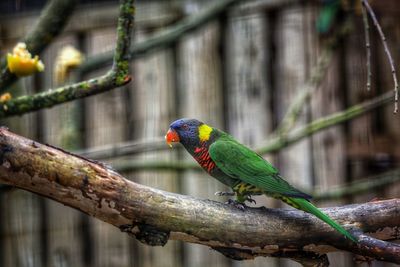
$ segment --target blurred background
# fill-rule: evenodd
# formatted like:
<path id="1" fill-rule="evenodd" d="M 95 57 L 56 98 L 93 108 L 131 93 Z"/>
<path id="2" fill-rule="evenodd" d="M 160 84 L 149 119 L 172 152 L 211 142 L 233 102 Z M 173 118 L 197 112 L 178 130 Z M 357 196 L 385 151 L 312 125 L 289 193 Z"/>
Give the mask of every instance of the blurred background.
<path id="1" fill-rule="evenodd" d="M 109 164 L 133 181 L 168 191 L 220 201 L 227 199 L 215 196 L 214 192 L 227 189 L 196 168 L 192 159 L 180 149 L 170 150 L 161 143 L 170 123 L 180 117 L 196 118 L 227 131 L 242 142 L 254 148 L 262 148 L 277 129 L 293 101 L 308 86 L 312 93 L 300 105 L 300 113 L 293 130 L 314 120 L 375 97 L 393 89 L 391 71 L 379 36 L 370 21 L 372 86 L 370 92 L 366 88 L 367 76 L 365 38 L 359 1 L 243 0 L 201 23 L 195 29 L 162 48 L 135 57 L 131 64 L 132 81 L 129 85 L 96 96 L 21 116 L 1 120 L 1 124 L 24 136 L 68 150 Z M 258 258 L 252 261 L 232 261 L 206 247 L 169 240 L 165 247 L 151 247 L 144 245 L 113 227 L 70 208 L 22 190 L 0 187 L 0 266 L 136 266 L 140 267 L 183 266 L 195 267 L 206 266 L 236 267 L 277 266 L 301 266 L 289 260 L 272 258 Z M 400 132 L 399 115 L 394 115 L 392 102 L 355 119 L 303 139 L 295 144 L 265 155 L 291 183 L 308 192 L 317 192 L 316 205 L 320 207 L 365 202 L 377 198 L 400 198 L 400 184 L 396 178 L 378 187 L 369 188 L 375 181 L 394 177 L 387 171 L 396 171 L 400 161 Z M 105 73 L 110 66 L 96 66 L 85 72 L 78 69 L 67 74 L 64 80 L 57 79 L 55 73 L 56 58 L 62 48 L 71 45 L 82 52 L 87 61 L 112 50 L 115 46 L 118 1 L 81 0 L 62 34 L 40 55 L 47 69 L 43 72 L 20 80 L 10 88 L 12 96 L 31 94 Z M 135 28 L 133 42 L 138 43 L 222 1 L 182 0 L 137 0 Z M 4 0 L 0 2 L 0 53 L 3 58 L 34 26 L 46 1 Z M 396 0 L 371 1 L 386 36 L 396 64 L 400 58 L 400 6 Z M 370 178 L 366 189 L 335 197 L 327 197 L 323 194 L 346 184 Z M 355 262 L 352 253 L 329 253 L 331 266 L 368 266 Z M 259 196 L 256 204 L 272 207 L 287 207 L 282 203 Z M 374 261 L 370 266 L 395 266 Z M 147 147 L 153 145 L 157 147 L 148 152 Z"/>

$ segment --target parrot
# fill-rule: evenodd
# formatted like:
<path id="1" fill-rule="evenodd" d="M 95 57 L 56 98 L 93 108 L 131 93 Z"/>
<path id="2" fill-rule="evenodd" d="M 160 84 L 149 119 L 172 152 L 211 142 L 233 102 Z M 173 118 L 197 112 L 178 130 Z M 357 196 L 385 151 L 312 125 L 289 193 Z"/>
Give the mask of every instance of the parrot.
<path id="1" fill-rule="evenodd" d="M 283 179 L 278 170 L 269 162 L 254 151 L 240 143 L 227 133 L 221 130 L 212 127 L 196 119 L 190 119 L 182 118 L 171 123 L 165 137 L 167 143 L 171 148 L 173 143 L 180 143 L 207 173 L 232 189 L 236 197 L 235 204 L 241 204 L 243 209 L 245 201 L 254 201 L 250 196 L 257 195 L 264 195 L 278 199 L 295 208 L 311 214 L 315 216 L 329 225 L 350 240 L 356 243 L 358 240 L 340 225 L 319 209 L 310 202 L 311 196 L 298 190 Z"/>

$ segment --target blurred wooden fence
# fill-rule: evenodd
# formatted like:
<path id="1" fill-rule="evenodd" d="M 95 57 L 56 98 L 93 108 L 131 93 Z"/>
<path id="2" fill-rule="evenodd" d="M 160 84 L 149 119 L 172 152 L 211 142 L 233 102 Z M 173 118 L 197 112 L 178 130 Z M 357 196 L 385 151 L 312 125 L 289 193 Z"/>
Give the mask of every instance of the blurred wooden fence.
<path id="1" fill-rule="evenodd" d="M 278 125 L 298 92 L 310 78 L 311 71 L 321 53 L 321 41 L 314 27 L 319 8 L 303 1 L 281 1 L 260 0 L 246 2 L 233 8 L 181 38 L 173 45 L 132 61 L 133 82 L 128 86 L 80 101 L 1 121 L 14 131 L 34 139 L 70 150 L 96 147 L 130 141 L 158 139 L 164 135 L 170 122 L 180 117 L 194 117 L 228 131 L 245 144 L 255 147 L 262 143 Z M 182 266 L 294 266 L 293 261 L 259 257 L 254 261 L 234 262 L 205 247 L 172 241 L 162 248 L 145 246 L 114 228 L 70 208 L 21 190 L 13 190 L 0 193 L 0 266 L 138 266 L 143 267 Z M 307 190 L 315 188 L 325 191 L 336 185 L 390 169 L 398 165 L 400 129 L 398 116 L 392 116 L 392 105 L 378 110 L 343 125 L 330 128 L 268 157 L 289 181 Z M 391 76 L 382 47 L 376 35 L 372 30 L 373 78 L 372 91 L 366 92 L 366 76 L 364 38 L 360 15 L 352 18 L 354 28 L 334 52 L 327 71 L 319 87 L 305 103 L 296 127 L 392 89 Z M 53 43 L 42 55 L 47 71 L 34 77 L 22 79 L 13 89 L 13 95 L 28 94 L 55 87 L 52 67 L 57 53 L 61 47 L 71 44 L 85 52 L 87 58 L 113 49 L 118 6 L 114 3 L 82 6 L 73 17 L 64 35 Z M 170 191 L 223 201 L 213 193 L 225 189 L 221 184 L 194 170 L 144 171 L 135 170 L 123 173 L 134 181 Z M 134 41 L 143 40 L 188 15 L 198 12 L 213 1 L 138 1 Z M 19 38 L 28 32 L 39 14 L 0 15 L 0 51 L 9 51 Z M 400 58 L 400 26 L 398 19 L 399 12 L 380 4 L 377 11 L 397 63 Z M 120 162 L 149 162 L 171 160 L 191 160 L 184 152 L 165 150 L 115 158 L 100 159 L 114 165 Z M 400 186 L 393 187 L 343 199 L 317 204 L 321 206 L 367 201 L 375 197 L 400 197 Z M 332 266 L 353 266 L 352 256 L 347 253 L 336 253 L 329 256 Z M 258 205 L 282 206 L 277 202 L 259 196 Z M 80 78 L 85 78 L 105 72 L 105 67 Z"/>

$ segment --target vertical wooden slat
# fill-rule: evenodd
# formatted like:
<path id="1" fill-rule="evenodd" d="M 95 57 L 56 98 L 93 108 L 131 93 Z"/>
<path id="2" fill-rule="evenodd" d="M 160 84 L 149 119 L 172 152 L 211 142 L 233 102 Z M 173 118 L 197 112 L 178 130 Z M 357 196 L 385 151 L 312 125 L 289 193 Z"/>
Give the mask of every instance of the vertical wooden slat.
<path id="1" fill-rule="evenodd" d="M 178 57 L 179 65 L 178 69 L 181 92 L 179 96 L 180 110 L 180 117 L 192 118 L 196 118 L 216 127 L 221 128 L 223 120 L 221 100 L 222 102 L 221 89 L 222 82 L 220 74 L 220 62 L 218 53 L 219 35 L 219 28 L 217 22 L 213 22 L 206 25 L 198 31 L 185 37 L 178 45 L 179 53 Z M 217 191 L 223 191 L 227 189 L 217 181 L 211 178 L 205 173 L 197 173 L 190 171 L 186 171 L 182 176 L 182 183 L 183 193 L 203 198 L 222 200 L 213 194 Z M 218 253 L 210 250 L 206 247 L 195 245 L 185 244 L 184 266 L 224 266 L 228 261 Z M 185 153 L 184 153 L 186 160 L 193 160 Z"/>
<path id="2" fill-rule="evenodd" d="M 20 266 L 25 267 L 34 266 L 38 266 L 42 265 L 40 240 L 39 209 L 36 195 L 20 190 L 14 190 L 16 191 L 7 193 L 2 197 L 5 202 L 2 206 L 6 209 L 3 220 L 5 220 L 4 253 L 4 266 Z"/>
<path id="3" fill-rule="evenodd" d="M 329 190 L 333 186 L 346 183 L 346 143 L 343 126 L 336 126 L 319 133 L 312 137 L 313 155 L 313 164 L 315 179 L 315 187 L 320 190 L 325 191 Z M 342 110 L 344 106 L 343 96 L 341 92 L 340 61 L 339 54 L 336 53 L 333 57 L 324 79 L 319 89 L 313 94 L 311 101 L 312 112 L 311 116 L 313 120 L 330 114 Z M 323 204 L 328 205 L 339 204 L 335 202 L 327 203 Z"/>
<path id="4" fill-rule="evenodd" d="M 276 35 L 276 46 L 277 52 L 275 65 L 276 69 L 275 86 L 275 103 L 277 120 L 279 123 L 298 92 L 298 90 L 304 83 L 307 79 L 306 72 L 308 65 L 308 60 L 305 47 L 307 43 L 304 26 L 304 8 L 298 7 L 290 7 L 280 12 L 277 17 L 277 23 L 275 31 Z M 312 188 L 311 169 L 311 164 L 310 141 L 305 139 L 279 153 L 279 167 L 282 174 L 286 179 L 295 185 L 305 188 Z M 308 104 L 306 102 L 304 106 L 306 112 L 303 112 L 298 119 L 297 126 L 304 125 L 307 121 Z"/>
<path id="5" fill-rule="evenodd" d="M 48 250 L 46 254 L 48 266 L 64 266 L 68 265 L 81 266 L 85 266 L 82 262 L 82 247 L 81 240 L 78 234 L 79 224 L 80 212 L 50 200 L 46 200 L 41 206 L 42 213 L 48 217 L 43 219 L 43 223 L 47 224 L 48 229 L 46 229 L 47 233 L 41 233 L 48 235 L 41 238 L 47 238 L 47 243 Z M 38 129 L 39 136 L 35 139 L 39 141 L 64 148 L 68 150 L 75 148 L 74 144 L 79 134 L 74 126 L 75 121 L 74 114 L 76 103 L 71 102 L 42 111 L 38 114 L 43 118 L 41 124 L 44 129 Z M 51 45 L 43 56 L 46 70 L 42 89 L 54 88 L 61 85 L 55 79 L 54 65 L 57 55 L 62 48 L 67 45 L 71 45 L 76 46 L 76 38 L 71 34 L 70 36 L 64 36 L 53 43 Z"/>
<path id="6" fill-rule="evenodd" d="M 269 25 L 265 13 L 257 13 L 251 15 L 232 17 L 228 19 L 225 42 L 226 54 L 224 65 L 226 69 L 226 85 L 225 98 L 227 98 L 226 115 L 229 133 L 231 134 L 241 142 L 251 147 L 255 147 L 267 139 L 268 134 L 272 131 L 272 108 L 270 104 L 271 91 L 268 65 L 270 56 L 268 47 L 269 41 Z M 232 266 L 277 266 L 277 260 L 272 258 L 258 258 L 257 260 L 251 261 L 238 262 L 234 261 Z M 264 196 L 258 196 L 253 198 L 257 201 L 257 206 L 271 206 L 271 199 Z"/>
<path id="7" fill-rule="evenodd" d="M 400 144 L 400 132 L 399 113 L 393 115 L 394 103 L 393 104 L 386 106 L 379 115 L 382 116 L 382 127 L 384 136 L 379 149 L 376 153 L 378 155 L 376 158 L 375 170 L 380 172 L 386 169 L 395 167 L 399 165 L 400 155 L 400 149 L 392 144 Z M 400 61 L 400 52 L 398 48 L 400 41 L 400 27 L 396 13 L 385 13 L 385 15 L 380 16 L 380 22 L 387 37 L 388 46 L 391 52 L 397 73 L 397 79 L 400 79 L 399 63 Z M 374 69 L 378 72 L 374 75 L 379 75 L 379 93 L 383 93 L 390 90 L 393 90 L 394 86 L 393 78 L 386 54 L 385 54 L 384 49 L 379 39 L 376 53 L 378 57 L 377 67 Z M 383 193 L 386 198 L 400 197 L 400 183 L 387 188 Z"/>
<path id="8" fill-rule="evenodd" d="M 148 139 L 155 139 L 165 135 L 174 116 L 176 108 L 175 104 L 174 87 L 174 75 L 175 67 L 173 64 L 173 56 L 172 49 L 168 49 L 154 53 L 149 56 L 136 61 L 133 70 L 135 80 L 132 103 L 130 108 L 134 118 L 133 124 L 135 136 L 134 137 L 139 140 Z M 180 266 L 179 242 L 170 241 L 163 247 L 152 247 L 138 243 L 138 250 L 136 256 L 138 258 L 140 266 L 156 267 L 160 266 Z M 177 192 L 177 174 L 171 171 L 165 172 L 147 171 L 134 173 L 133 177 L 135 181 L 157 188 L 168 191 Z M 146 153 L 133 159 L 140 161 L 153 161 L 171 159 L 177 158 L 173 150 L 167 151 Z M 145 31 L 136 30 L 136 37 L 138 41 L 145 38 L 148 33 Z"/>
<path id="9" fill-rule="evenodd" d="M 281 121 L 291 103 L 296 96 L 300 88 L 307 79 L 307 71 L 309 60 L 308 55 L 305 53 L 308 40 L 305 24 L 306 16 L 306 8 L 301 6 L 295 6 L 281 10 L 277 15 L 277 21 L 275 30 L 276 46 L 276 55 L 274 64 L 276 68 L 275 85 L 275 95 L 274 100 L 277 122 Z M 311 170 L 312 158 L 310 140 L 305 139 L 278 153 L 278 166 L 283 177 L 292 184 L 301 188 L 312 188 L 312 175 Z M 303 125 L 308 122 L 308 117 L 309 107 L 307 103 L 304 105 L 305 111 L 299 117 L 297 121 L 296 127 Z M 284 266 L 297 266 L 297 263 L 287 260 L 280 260 Z"/>
<path id="10" fill-rule="evenodd" d="M 86 99 L 86 123 L 86 146 L 91 147 L 120 142 L 126 140 L 126 126 L 125 119 L 126 117 L 124 104 L 125 104 L 123 91 L 128 90 L 127 86 Z M 90 219 L 89 226 L 91 227 L 93 236 L 92 245 L 94 259 L 92 261 L 92 266 L 127 266 L 129 263 L 129 237 L 121 233 L 118 229 L 98 220 Z M 104 29 L 93 30 L 89 35 L 88 54 L 99 54 L 114 49 L 116 36 L 115 28 L 108 28 Z M 90 74 L 93 75 L 99 75 L 106 72 L 109 68 L 105 68 Z"/>
<path id="11" fill-rule="evenodd" d="M 355 32 L 347 37 L 344 47 L 345 51 L 345 85 L 347 96 L 347 105 L 352 106 L 376 95 L 376 87 L 372 86 L 371 91 L 367 92 L 366 85 L 367 78 L 365 50 L 360 48 L 364 48 L 364 32 Z M 358 179 L 368 176 L 367 167 L 368 156 L 371 155 L 374 142 L 374 131 L 375 117 L 374 113 L 370 113 L 361 116 L 347 123 L 348 160 L 348 171 L 349 179 Z M 360 197 L 354 196 L 353 201 L 361 201 L 373 198 L 373 194 L 368 195 L 364 195 Z M 358 27 L 362 27 L 361 22 L 359 22 Z"/>
<path id="12" fill-rule="evenodd" d="M 29 192 L 13 190 L 12 191 L 0 192 L 2 194 L 1 217 L 2 222 L 0 231 L 2 236 L 2 240 L 0 244 L 2 252 L 2 257 L 1 266 L 26 266 L 41 265 L 43 261 L 43 247 L 40 241 L 41 236 L 40 229 L 40 214 L 39 197 Z M 24 136 L 35 138 L 35 124 L 36 114 L 27 114 L 20 117 L 2 119 L 1 124 Z M 14 96 L 30 94 L 34 91 L 34 79 L 30 77 L 19 81 L 11 87 L 9 92 Z"/>
<path id="13" fill-rule="evenodd" d="M 298 88 L 302 86 L 307 79 L 306 74 L 308 59 L 305 53 L 307 42 L 304 32 L 304 8 L 298 7 L 291 7 L 281 11 L 278 15 L 276 29 L 275 28 L 276 37 L 276 47 L 277 51 L 276 60 L 275 101 L 277 121 L 280 121 L 298 92 Z M 283 176 L 289 181 L 298 186 L 305 188 L 312 188 L 311 169 L 311 164 L 310 141 L 306 139 L 279 153 L 279 167 Z M 309 105 L 305 104 L 306 113 L 303 112 L 298 119 L 297 126 L 303 125 L 308 121 L 307 114 Z"/>
<path id="14" fill-rule="evenodd" d="M 312 137 L 313 171 L 315 178 L 315 183 L 314 188 L 324 191 L 330 191 L 334 186 L 345 184 L 347 175 L 346 164 L 346 142 L 344 126 L 336 126 L 317 134 Z M 340 54 L 336 53 L 332 58 L 330 66 L 327 71 L 326 75 L 320 87 L 314 94 L 311 99 L 311 116 L 313 120 L 344 109 L 344 104 L 342 90 Z M 331 266 L 347 266 L 352 265 L 351 253 L 336 253 L 328 254 Z M 338 200 L 321 203 L 317 203 L 318 207 L 339 205 L 344 203 Z"/>
<path id="15" fill-rule="evenodd" d="M 346 183 L 347 172 L 346 165 L 346 142 L 344 126 L 335 126 L 311 137 L 313 188 L 325 191 L 331 190 L 334 186 Z M 310 102 L 311 109 L 310 113 L 311 121 L 341 110 L 345 107 L 344 102 L 342 73 L 341 69 L 342 63 L 340 51 L 335 51 L 328 68 L 319 87 L 312 96 Z M 308 56 L 308 67 L 307 65 L 308 77 L 311 75 L 311 70 L 316 66 L 318 54 L 318 33 L 315 27 L 315 22 L 319 12 L 310 6 L 306 10 L 304 23 L 306 34 L 308 41 L 305 48 L 305 52 Z M 332 266 L 348 266 L 353 264 L 352 259 L 352 254 L 348 253 L 341 252 L 337 253 L 328 253 L 329 261 Z M 316 203 L 318 207 L 339 205 L 343 202 L 337 201 L 321 203 Z"/>

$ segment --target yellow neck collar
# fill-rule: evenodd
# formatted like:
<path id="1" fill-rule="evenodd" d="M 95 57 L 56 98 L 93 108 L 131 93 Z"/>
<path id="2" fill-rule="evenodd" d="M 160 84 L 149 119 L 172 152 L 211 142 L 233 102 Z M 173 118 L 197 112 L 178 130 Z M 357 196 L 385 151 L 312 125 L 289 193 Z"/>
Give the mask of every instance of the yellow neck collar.
<path id="1" fill-rule="evenodd" d="M 201 142 L 205 142 L 209 140 L 212 130 L 213 130 L 212 127 L 209 126 L 205 124 L 203 124 L 199 126 L 198 130 L 199 134 L 199 138 Z"/>

